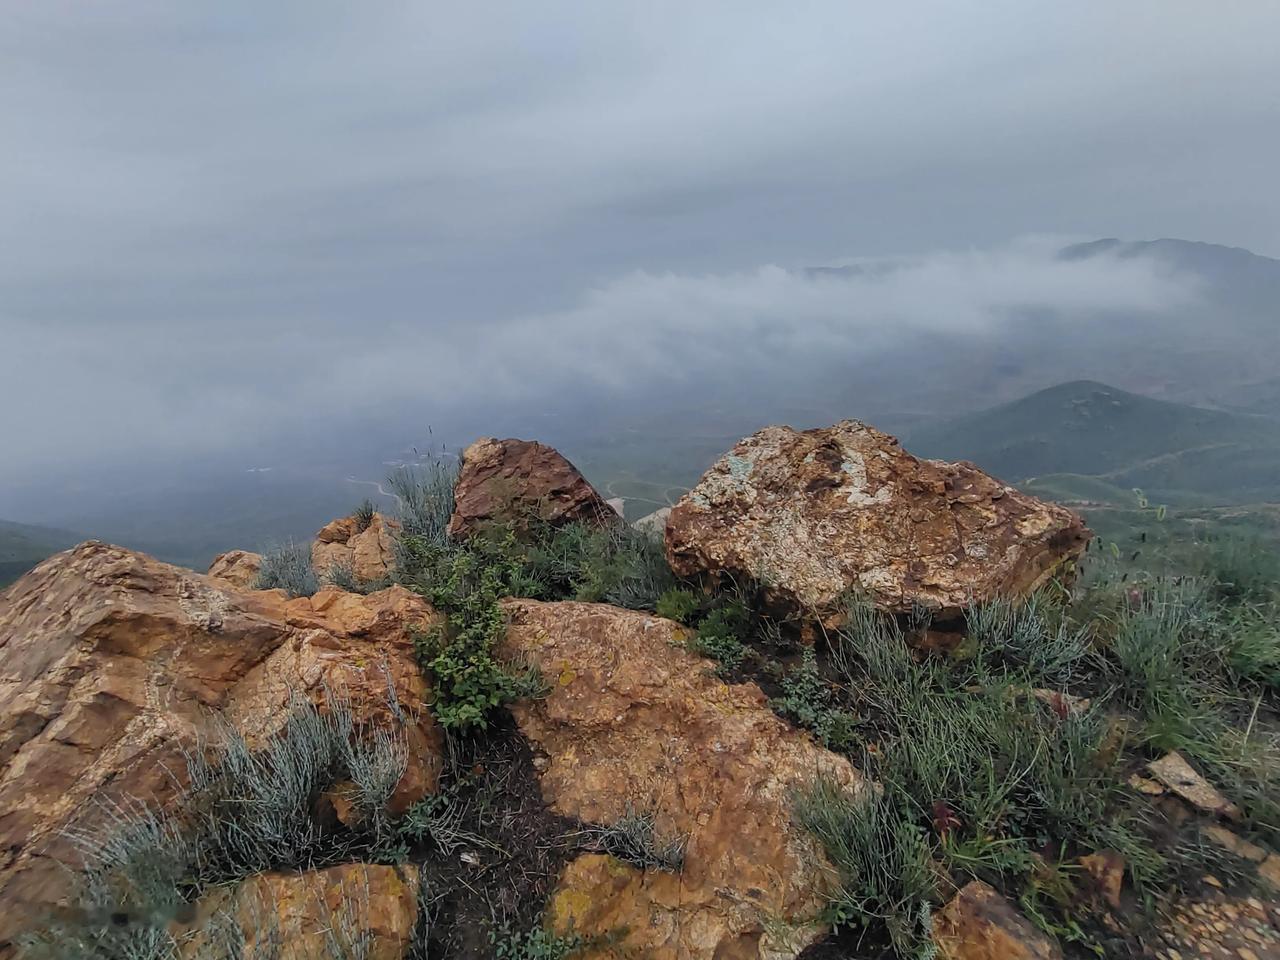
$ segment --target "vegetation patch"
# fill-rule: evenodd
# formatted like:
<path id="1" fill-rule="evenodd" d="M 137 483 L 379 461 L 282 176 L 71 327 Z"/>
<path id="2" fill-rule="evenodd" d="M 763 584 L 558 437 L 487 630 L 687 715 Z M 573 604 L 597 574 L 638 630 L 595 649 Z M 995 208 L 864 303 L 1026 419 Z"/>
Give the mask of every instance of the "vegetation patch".
<path id="1" fill-rule="evenodd" d="M 320 588 L 320 580 L 313 567 L 309 545 L 290 542 L 269 549 L 263 555 L 261 567 L 254 588 L 260 590 L 283 589 L 290 598 L 314 595 Z"/>

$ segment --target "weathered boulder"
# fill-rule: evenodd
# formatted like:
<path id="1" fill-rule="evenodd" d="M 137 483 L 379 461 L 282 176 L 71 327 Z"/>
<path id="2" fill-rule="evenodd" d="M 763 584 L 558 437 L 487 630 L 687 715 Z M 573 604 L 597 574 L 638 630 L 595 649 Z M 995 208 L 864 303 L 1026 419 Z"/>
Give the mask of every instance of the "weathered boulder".
<path id="1" fill-rule="evenodd" d="M 286 599 L 282 591 L 246 591 L 118 547 L 89 542 L 49 559 L 0 595 L 0 957 L 17 928 L 65 895 L 68 876 L 60 864 L 78 862 L 65 829 L 91 826 L 106 801 L 124 798 L 163 805 L 180 790 L 185 771 L 182 749 L 194 745 L 217 711 L 258 744 L 281 729 L 296 695 L 308 696 L 323 709 L 335 692 L 345 698 L 361 726 L 402 725 L 411 761 L 391 803 L 399 810 L 436 787 L 442 737 L 424 704 L 430 695 L 413 657 L 412 632 L 434 622 L 435 614 L 422 599 L 397 586 L 365 597 L 329 588 L 310 598 Z"/>
<path id="2" fill-rule="evenodd" d="M 793 791 L 821 775 L 856 789 L 867 789 L 858 772 L 842 757 L 827 751 L 774 715 L 756 684 L 728 685 L 714 676 L 709 661 L 683 650 L 684 630 L 673 621 L 599 604 L 513 600 L 504 604 L 510 619 L 504 653 L 536 665 L 552 687 L 548 696 L 512 707 L 521 730 L 545 759 L 538 761 L 542 795 L 556 813 L 603 825 L 615 824 L 630 811 L 652 813 L 660 838 L 688 840 L 680 872 L 643 870 L 600 853 L 583 854 L 568 865 L 549 908 L 556 928 L 590 934 L 629 929 L 622 942 L 599 948 L 595 956 L 640 955 L 656 958 L 778 958 L 794 956 L 824 933 L 819 917 L 832 881 L 831 869 L 819 847 L 790 817 Z"/>
<path id="3" fill-rule="evenodd" d="M 857 421 L 844 421 L 829 428 L 801 431 L 775 425 L 744 439 L 714 465 L 672 511 L 666 523 L 666 550 L 672 567 L 680 576 L 723 575 L 762 581 L 773 600 L 826 619 L 838 613 L 837 599 L 851 589 L 863 592 L 882 610 L 904 613 L 921 604 L 943 619 L 958 615 L 967 604 L 1001 595 L 1024 595 L 1071 566 L 1091 537 L 1080 518 L 1065 508 L 1027 496 L 969 464 L 924 460 L 911 456 L 891 437 Z"/>
<path id="4" fill-rule="evenodd" d="M 395 562 L 395 533 L 398 528 L 398 522 L 375 513 L 368 526 L 362 530 L 354 517 L 340 518 L 329 523 L 319 531 L 311 549 L 313 568 L 322 578 L 335 567 L 347 568 L 360 581 L 375 583 L 386 580 L 391 576 Z"/>
<path id="5" fill-rule="evenodd" d="M 242 550 L 233 550 L 216 556 L 208 571 L 209 577 L 227 581 L 234 586 L 251 590 L 258 580 L 263 559 L 261 554 Z"/>
<path id="6" fill-rule="evenodd" d="M 273 960 L 319 960 L 336 957 L 359 957 L 365 960 L 400 960 L 409 954 L 418 912 L 419 871 L 414 865 L 390 866 L 351 863 L 325 869 L 291 873 L 260 874 L 243 881 L 232 890 L 218 890 L 203 899 L 196 907 L 201 917 L 196 930 L 182 936 L 184 955 L 200 956 L 198 946 L 209 937 L 209 917 L 230 917 L 244 938 L 244 957 L 269 957 Z"/>
<path id="7" fill-rule="evenodd" d="M 489 522 L 516 520 L 532 515 L 554 525 L 578 521 L 608 526 L 620 522 L 619 514 L 591 485 L 573 465 L 553 448 L 536 442 L 513 439 L 482 438 L 474 442 L 463 452 L 455 493 L 455 508 L 448 527 L 451 537 L 466 537 Z"/>
<path id="8" fill-rule="evenodd" d="M 1062 953 L 1060 948 L 1039 931 L 1010 905 L 1007 900 L 988 884 L 975 880 L 963 887 L 947 905 L 933 917 L 933 937 L 938 949 L 938 956 L 946 960 L 1060 960 Z"/>

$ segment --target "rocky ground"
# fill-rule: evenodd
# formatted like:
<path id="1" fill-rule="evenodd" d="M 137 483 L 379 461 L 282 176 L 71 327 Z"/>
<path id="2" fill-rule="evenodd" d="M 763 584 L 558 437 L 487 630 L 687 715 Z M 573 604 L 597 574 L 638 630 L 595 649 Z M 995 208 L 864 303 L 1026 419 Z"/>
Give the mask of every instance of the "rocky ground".
<path id="1" fill-rule="evenodd" d="M 874 429 L 847 422 L 823 431 L 771 428 L 741 442 L 653 529 L 631 531 L 568 461 L 541 444 L 484 439 L 466 451 L 458 478 L 442 469 L 407 478 L 397 519 L 362 509 L 325 526 L 311 546 L 265 557 L 234 550 L 202 576 L 94 542 L 51 558 L 0 596 L 0 955 L 138 959 L 651 957 L 726 960 L 838 957 L 1048 958 L 1069 956 L 1280 957 L 1280 752 L 1275 711 L 1280 662 L 1275 578 L 1253 558 L 1170 586 L 1087 550 L 1089 533 L 1073 513 L 1019 493 L 968 465 L 920 461 Z"/>

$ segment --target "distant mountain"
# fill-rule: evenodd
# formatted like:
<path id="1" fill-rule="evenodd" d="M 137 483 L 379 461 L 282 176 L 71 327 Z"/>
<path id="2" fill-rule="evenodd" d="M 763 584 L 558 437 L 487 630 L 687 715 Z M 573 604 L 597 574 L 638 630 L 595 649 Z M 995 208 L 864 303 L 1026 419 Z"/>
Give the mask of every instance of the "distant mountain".
<path id="1" fill-rule="evenodd" d="M 40 562 L 53 554 L 70 547 L 88 538 L 63 530 L 0 520 L 0 587 L 6 586 Z"/>
<path id="2" fill-rule="evenodd" d="M 909 450 L 921 456 L 970 460 L 1008 481 L 1030 486 L 1057 498 L 1105 502 L 1132 502 L 1132 488 L 1141 488 L 1149 497 L 1172 503 L 1207 505 L 1280 500 L 1280 421 L 1266 417 L 1203 408 L 1153 399 L 1090 380 L 1064 383 L 1001 406 L 914 430 L 904 440 Z"/>

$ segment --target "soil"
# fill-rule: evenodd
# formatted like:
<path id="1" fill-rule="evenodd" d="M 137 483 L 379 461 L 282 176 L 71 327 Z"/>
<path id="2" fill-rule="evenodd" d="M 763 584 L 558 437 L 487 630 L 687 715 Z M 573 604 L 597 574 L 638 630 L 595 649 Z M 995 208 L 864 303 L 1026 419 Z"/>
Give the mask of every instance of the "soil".
<path id="1" fill-rule="evenodd" d="M 464 811 L 458 827 L 476 838 L 448 851 L 431 846 L 410 857 L 420 864 L 426 886 L 427 955 L 422 959 L 478 960 L 495 956 L 493 938 L 514 932 L 527 932 L 540 924 L 542 911 L 566 863 L 577 853 L 582 824 L 552 813 L 542 800 L 532 750 L 506 711 L 495 714 L 494 725 L 478 737 L 452 740 L 443 788 Z"/>

